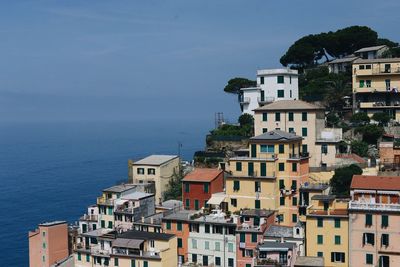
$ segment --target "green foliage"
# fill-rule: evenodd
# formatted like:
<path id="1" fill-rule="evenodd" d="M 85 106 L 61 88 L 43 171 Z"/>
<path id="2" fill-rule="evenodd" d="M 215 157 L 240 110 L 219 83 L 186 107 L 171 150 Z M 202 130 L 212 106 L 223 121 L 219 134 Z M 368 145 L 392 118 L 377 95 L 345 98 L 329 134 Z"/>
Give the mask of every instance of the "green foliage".
<path id="1" fill-rule="evenodd" d="M 340 121 L 339 117 L 334 113 L 329 113 L 326 117 L 327 122 L 327 126 L 330 127 L 337 127 Z"/>
<path id="2" fill-rule="evenodd" d="M 391 41 L 391 40 L 384 38 L 378 38 L 377 43 L 377 45 L 385 45 L 389 47 L 390 48 L 396 47 L 400 44 L 399 43 Z"/>
<path id="3" fill-rule="evenodd" d="M 287 66 L 289 65 L 295 68 L 300 69 L 311 67 L 317 64 L 320 59 L 325 58 L 328 62 L 330 57 L 338 58 L 350 54 L 359 49 L 364 47 L 373 46 L 378 44 L 378 36 L 376 32 L 369 28 L 364 26 L 353 26 L 345 28 L 332 32 L 332 31 L 325 33 L 307 35 L 294 42 L 294 44 L 290 46 L 286 53 L 281 57 L 280 61 L 282 65 Z"/>
<path id="4" fill-rule="evenodd" d="M 363 141 L 369 144 L 377 144 L 377 140 L 384 134 L 384 130 L 383 127 L 377 125 L 373 125 L 367 124 L 369 125 L 360 126 L 355 129 L 356 134 L 357 133 L 361 133 L 363 137 Z"/>
<path id="5" fill-rule="evenodd" d="M 253 128 L 253 126 L 251 125 L 246 125 L 242 126 L 230 125 L 226 124 L 216 129 L 211 131 L 211 134 L 214 136 L 244 136 L 248 137 L 252 136 Z"/>
<path id="6" fill-rule="evenodd" d="M 183 174 L 174 172 L 173 176 L 172 177 L 169 181 L 167 187 L 167 189 L 164 194 L 164 199 L 167 200 L 174 199 L 181 200 L 182 198 L 182 184 L 181 180 L 183 179 Z"/>
<path id="7" fill-rule="evenodd" d="M 374 113 L 372 117 L 373 120 L 377 122 L 382 126 L 387 125 L 387 124 L 390 120 L 390 116 L 386 113 L 382 112 L 377 112 L 379 113 Z"/>
<path id="8" fill-rule="evenodd" d="M 370 122 L 370 118 L 368 117 L 367 113 L 363 112 L 358 112 L 352 116 L 350 120 L 352 123 L 359 124 L 365 124 Z"/>
<path id="9" fill-rule="evenodd" d="M 332 193 L 338 195 L 349 195 L 351 182 L 353 175 L 358 175 L 362 174 L 362 169 L 358 166 L 354 164 L 352 164 L 352 165 L 336 169 L 334 174 L 331 180 L 330 179 L 330 184 L 332 188 Z"/>
<path id="10" fill-rule="evenodd" d="M 239 93 L 241 88 L 252 87 L 257 85 L 256 81 L 251 80 L 244 78 L 234 78 L 229 80 L 227 85 L 224 87 L 224 91 L 228 93 L 238 94 Z"/>
<path id="11" fill-rule="evenodd" d="M 367 157 L 368 155 L 368 144 L 362 141 L 355 140 L 351 142 L 351 147 L 352 153 L 354 153 L 362 157 Z"/>
<path id="12" fill-rule="evenodd" d="M 242 114 L 239 118 L 238 121 L 241 127 L 246 126 L 244 125 L 248 125 L 253 126 L 254 124 L 254 120 L 253 116 L 247 113 L 244 113 L 246 114 Z"/>

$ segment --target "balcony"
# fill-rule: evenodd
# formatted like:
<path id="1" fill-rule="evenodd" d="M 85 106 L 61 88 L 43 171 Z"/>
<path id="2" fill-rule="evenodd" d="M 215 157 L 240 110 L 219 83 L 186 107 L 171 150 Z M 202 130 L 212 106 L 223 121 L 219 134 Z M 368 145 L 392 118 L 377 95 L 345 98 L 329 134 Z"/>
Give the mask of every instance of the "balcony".
<path id="1" fill-rule="evenodd" d="M 382 108 L 386 108 L 399 107 L 400 105 L 400 101 L 387 102 L 383 101 L 377 101 L 375 102 L 361 102 L 359 106 L 361 108 L 375 108 L 379 109 Z"/>
<path id="2" fill-rule="evenodd" d="M 98 221 L 98 215 L 92 215 L 84 214 L 81 218 L 80 216 L 80 221 Z"/>
<path id="3" fill-rule="evenodd" d="M 240 97 L 239 99 L 239 103 L 242 104 L 249 104 L 250 102 L 250 97 Z"/>
<path id="4" fill-rule="evenodd" d="M 109 250 L 102 249 L 98 247 L 92 247 L 91 250 L 91 254 L 94 256 L 102 256 L 109 257 L 111 253 L 110 252 L 111 249 Z"/>
<path id="5" fill-rule="evenodd" d="M 399 67 L 385 68 L 375 67 L 371 69 L 358 70 L 360 69 L 358 69 L 356 70 L 355 75 L 359 76 L 363 76 L 380 75 L 385 75 L 400 74 L 400 69 Z"/>
<path id="6" fill-rule="evenodd" d="M 103 205 L 114 206 L 114 199 L 107 199 L 102 196 L 100 197 L 98 197 L 97 200 L 97 204 L 99 205 Z"/>
<path id="7" fill-rule="evenodd" d="M 400 212 L 400 204 L 392 204 L 374 203 L 370 203 L 360 202 L 350 201 L 349 204 L 349 209 L 352 210 L 361 210 L 380 211 L 389 211 Z"/>
<path id="8" fill-rule="evenodd" d="M 258 97 L 257 99 L 258 103 L 262 105 L 264 104 L 271 103 L 275 101 L 275 98 L 273 97 Z"/>
<path id="9" fill-rule="evenodd" d="M 307 152 L 302 152 L 298 154 L 294 154 L 290 153 L 289 156 L 289 160 L 297 160 L 309 158 L 309 153 Z"/>

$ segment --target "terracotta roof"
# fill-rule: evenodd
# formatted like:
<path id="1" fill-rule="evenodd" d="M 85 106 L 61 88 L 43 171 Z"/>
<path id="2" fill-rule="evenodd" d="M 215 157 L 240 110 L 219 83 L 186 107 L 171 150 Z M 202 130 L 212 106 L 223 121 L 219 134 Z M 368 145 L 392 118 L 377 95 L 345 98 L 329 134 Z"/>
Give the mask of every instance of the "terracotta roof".
<path id="1" fill-rule="evenodd" d="M 183 178 L 183 181 L 202 182 L 210 182 L 215 179 L 219 175 L 223 172 L 222 170 L 210 168 L 196 168 L 196 169 L 188 174 Z"/>
<path id="2" fill-rule="evenodd" d="M 351 185 L 351 189 L 356 189 L 379 190 L 387 190 L 392 191 L 396 190 L 396 191 L 400 190 L 400 176 L 378 176 L 358 175 L 354 175 L 352 179 Z"/>
<path id="3" fill-rule="evenodd" d="M 254 111 L 265 111 L 272 110 L 270 111 L 281 110 L 323 110 L 324 108 L 315 105 L 301 100 L 279 100 L 255 109 Z"/>

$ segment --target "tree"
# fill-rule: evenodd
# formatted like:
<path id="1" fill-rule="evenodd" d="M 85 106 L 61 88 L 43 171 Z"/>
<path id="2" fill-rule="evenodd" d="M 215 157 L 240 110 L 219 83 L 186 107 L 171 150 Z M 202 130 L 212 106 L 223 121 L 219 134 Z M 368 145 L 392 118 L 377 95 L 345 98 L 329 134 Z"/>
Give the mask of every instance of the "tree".
<path id="1" fill-rule="evenodd" d="M 167 187 L 167 189 L 164 194 L 164 199 L 167 200 L 174 199 L 181 200 L 182 198 L 182 182 L 183 174 L 174 171 L 172 178 L 169 181 Z"/>
<path id="2" fill-rule="evenodd" d="M 244 78 L 234 78 L 229 80 L 227 85 L 224 87 L 224 91 L 228 93 L 237 94 L 239 93 L 241 88 L 252 87 L 256 86 L 257 85 L 256 81 L 251 80 Z"/>
<path id="3" fill-rule="evenodd" d="M 334 127 L 338 126 L 338 124 L 340 120 L 338 116 L 337 117 L 335 113 L 330 113 L 326 116 L 327 126 L 330 127 Z"/>
<path id="4" fill-rule="evenodd" d="M 350 95 L 352 90 L 351 87 L 351 83 L 350 76 L 343 74 L 336 74 L 332 73 L 327 76 L 325 81 L 326 85 L 325 107 L 326 105 L 330 110 L 334 110 L 338 111 L 342 109 L 345 104 L 344 97 Z"/>
<path id="5" fill-rule="evenodd" d="M 377 144 L 377 140 L 384 134 L 384 130 L 383 127 L 376 125 L 366 125 L 358 127 L 355 130 L 356 133 L 361 133 L 363 137 L 363 141 L 369 144 Z"/>
<path id="6" fill-rule="evenodd" d="M 379 123 L 380 126 L 384 126 L 388 124 L 387 123 L 390 121 L 390 117 L 387 113 L 381 112 L 377 112 L 379 113 L 374 113 L 372 117 L 373 120 Z"/>
<path id="7" fill-rule="evenodd" d="M 351 182 L 352 180 L 353 175 L 358 175 L 362 174 L 362 170 L 358 165 L 352 164 L 352 165 L 336 169 L 334 174 L 331 180 L 330 179 L 330 184 L 332 188 L 332 193 L 338 195 L 349 195 Z"/>
<path id="8" fill-rule="evenodd" d="M 351 149 L 352 153 L 354 153 L 362 157 L 367 157 L 368 155 L 368 144 L 362 141 L 355 140 L 351 142 Z"/>
<path id="9" fill-rule="evenodd" d="M 359 112 L 355 114 L 350 118 L 350 120 L 351 122 L 357 124 L 365 124 L 370 122 L 370 119 L 366 112 Z"/>
<path id="10" fill-rule="evenodd" d="M 252 115 L 246 113 L 244 114 L 243 114 L 239 117 L 238 122 L 239 122 L 241 127 L 246 126 L 244 125 L 249 125 L 253 126 L 254 124 L 254 119 Z"/>

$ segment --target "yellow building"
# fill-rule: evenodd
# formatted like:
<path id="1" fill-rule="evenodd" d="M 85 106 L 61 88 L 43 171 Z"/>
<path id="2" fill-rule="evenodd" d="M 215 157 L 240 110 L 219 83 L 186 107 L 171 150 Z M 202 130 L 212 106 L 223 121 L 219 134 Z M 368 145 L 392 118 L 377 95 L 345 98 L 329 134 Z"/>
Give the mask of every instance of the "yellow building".
<path id="1" fill-rule="evenodd" d="M 130 163 L 130 168 L 132 168 L 132 183 L 153 183 L 155 186 L 155 195 L 156 203 L 161 203 L 164 199 L 163 195 L 167 188 L 168 183 L 175 173 L 178 173 L 180 161 L 178 156 L 172 155 L 151 155 L 136 162 Z"/>
<path id="2" fill-rule="evenodd" d="M 391 117 L 393 119 L 400 121 L 400 97 L 399 93 L 400 83 L 400 58 L 379 58 L 377 59 L 359 59 L 354 61 L 352 67 L 353 70 L 352 77 L 354 100 L 354 108 L 366 113 L 370 116 L 377 112 L 387 112 Z"/>
<path id="3" fill-rule="evenodd" d="M 348 205 L 349 199 L 339 199 L 332 195 L 316 195 L 311 198 L 311 205 L 307 208 L 306 223 L 306 256 L 315 256 L 324 258 L 324 267 L 336 266 L 340 267 L 349 266 L 348 237 L 349 233 L 348 232 L 349 227 L 348 220 Z"/>
<path id="4" fill-rule="evenodd" d="M 278 210 L 278 217 L 282 225 L 294 226 L 298 220 L 298 211 L 299 189 L 300 185 L 306 181 L 308 177 L 308 153 L 302 153 L 302 137 L 296 135 L 292 133 L 287 133 L 279 130 L 275 130 L 249 139 L 249 147 L 250 155 L 247 157 L 235 157 L 229 159 L 229 167 L 231 174 L 226 177 L 226 195 L 225 200 L 230 211 L 235 211 L 247 208 L 254 209 L 269 209 Z"/>

